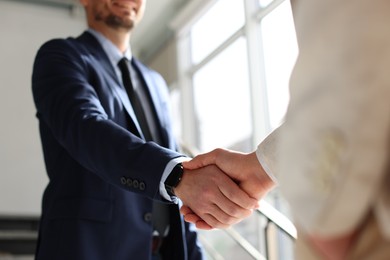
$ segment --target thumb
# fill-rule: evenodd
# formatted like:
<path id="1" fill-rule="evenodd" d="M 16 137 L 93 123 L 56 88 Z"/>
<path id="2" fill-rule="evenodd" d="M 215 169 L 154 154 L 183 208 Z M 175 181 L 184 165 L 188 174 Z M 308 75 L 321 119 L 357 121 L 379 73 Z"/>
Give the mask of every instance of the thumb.
<path id="1" fill-rule="evenodd" d="M 216 150 L 213 150 L 213 151 L 195 156 L 192 160 L 184 162 L 183 163 L 183 167 L 187 169 L 197 169 L 208 165 L 215 164 L 216 162 Z"/>

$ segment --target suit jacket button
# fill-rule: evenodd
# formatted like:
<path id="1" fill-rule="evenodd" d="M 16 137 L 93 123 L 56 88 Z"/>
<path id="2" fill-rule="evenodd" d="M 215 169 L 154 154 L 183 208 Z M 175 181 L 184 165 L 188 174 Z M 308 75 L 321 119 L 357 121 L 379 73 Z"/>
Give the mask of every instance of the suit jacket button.
<path id="1" fill-rule="evenodd" d="M 133 180 L 133 187 L 136 189 L 140 188 L 139 187 L 139 182 L 137 180 Z"/>
<path id="2" fill-rule="evenodd" d="M 140 182 L 139 185 L 139 189 L 142 191 L 144 191 L 146 187 L 145 183 L 144 182 Z"/>
<path id="3" fill-rule="evenodd" d="M 127 178 L 126 182 L 128 187 L 132 187 L 133 186 L 133 182 L 132 179 L 128 178 Z"/>
<path id="4" fill-rule="evenodd" d="M 147 222 L 151 222 L 152 220 L 152 213 L 146 213 L 144 216 L 144 220 Z"/>
<path id="5" fill-rule="evenodd" d="M 122 177 L 120 178 L 121 184 L 126 185 L 127 183 L 127 179 L 124 177 Z"/>

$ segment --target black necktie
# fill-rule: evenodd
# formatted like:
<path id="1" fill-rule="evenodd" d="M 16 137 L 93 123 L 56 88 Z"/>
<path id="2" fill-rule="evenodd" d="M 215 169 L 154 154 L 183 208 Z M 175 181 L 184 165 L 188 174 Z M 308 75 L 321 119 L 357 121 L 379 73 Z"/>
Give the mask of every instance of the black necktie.
<path id="1" fill-rule="evenodd" d="M 152 136 L 146 117 L 145 110 L 140 100 L 139 95 L 138 89 L 143 86 L 134 86 L 133 83 L 138 81 L 131 81 L 131 76 L 135 76 L 135 71 L 127 58 L 123 58 L 119 61 L 118 65 L 121 71 L 122 76 L 123 84 L 126 90 L 140 126 L 146 141 L 158 140 Z M 154 201 L 152 220 L 155 229 L 158 233 L 159 236 L 166 236 L 169 231 L 169 211 L 167 205 L 156 201 Z"/>
<path id="2" fill-rule="evenodd" d="M 127 58 L 123 58 L 119 61 L 118 65 L 121 70 L 123 84 L 126 90 L 133 108 L 139 124 L 146 141 L 150 141 L 153 140 L 148 124 L 146 117 L 145 110 L 143 107 L 139 97 L 139 93 L 135 90 L 137 90 L 133 84 L 130 76 L 131 72 L 135 73 L 128 59 Z M 142 86 L 137 86 L 140 87 Z"/>

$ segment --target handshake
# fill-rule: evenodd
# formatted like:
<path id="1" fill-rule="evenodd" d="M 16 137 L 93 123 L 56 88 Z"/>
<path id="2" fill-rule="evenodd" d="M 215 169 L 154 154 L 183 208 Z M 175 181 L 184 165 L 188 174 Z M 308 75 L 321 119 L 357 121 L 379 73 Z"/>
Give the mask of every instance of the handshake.
<path id="1" fill-rule="evenodd" d="M 199 155 L 195 157 L 190 161 L 183 163 L 184 173 L 181 181 L 174 191 L 177 197 L 179 197 L 183 203 L 180 211 L 186 221 L 194 223 L 199 229 L 227 228 L 247 217 L 258 207 L 260 199 L 264 197 L 266 193 L 274 187 L 275 183 L 264 170 L 257 158 L 256 152 L 248 153 L 247 154 L 223 149 L 216 149 L 211 152 Z"/>

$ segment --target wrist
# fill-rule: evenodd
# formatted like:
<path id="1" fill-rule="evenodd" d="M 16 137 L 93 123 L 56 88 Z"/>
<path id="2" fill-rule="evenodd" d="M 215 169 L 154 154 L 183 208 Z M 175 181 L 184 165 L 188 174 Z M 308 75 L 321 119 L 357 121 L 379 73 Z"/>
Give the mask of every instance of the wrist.
<path id="1" fill-rule="evenodd" d="M 183 174 L 183 167 L 181 163 L 180 163 L 176 165 L 168 176 L 164 183 L 165 187 L 166 190 L 169 196 L 174 197 L 176 196 L 174 190 L 179 184 L 181 181 Z"/>

